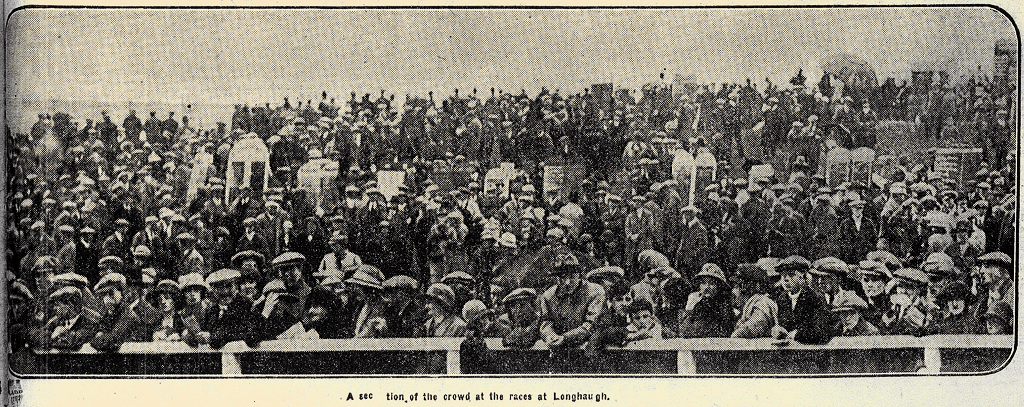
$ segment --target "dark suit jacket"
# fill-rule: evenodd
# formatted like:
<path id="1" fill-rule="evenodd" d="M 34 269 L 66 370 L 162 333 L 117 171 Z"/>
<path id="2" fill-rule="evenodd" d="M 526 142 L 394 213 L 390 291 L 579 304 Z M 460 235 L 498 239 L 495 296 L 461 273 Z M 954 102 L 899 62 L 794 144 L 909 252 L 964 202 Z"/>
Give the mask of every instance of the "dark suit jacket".
<path id="1" fill-rule="evenodd" d="M 257 347 L 261 339 L 260 336 L 263 331 L 263 317 L 252 310 L 252 302 L 239 294 L 229 305 L 223 316 L 219 315 L 221 309 L 216 304 L 208 309 L 203 327 L 210 332 L 210 344 L 212 348 L 217 349 L 221 348 L 228 342 L 243 340 L 250 347 Z"/>
<path id="2" fill-rule="evenodd" d="M 791 306 L 790 298 L 786 292 L 777 292 L 774 299 L 779 306 L 778 320 L 781 326 L 789 331 L 797 330 L 795 340 L 802 343 L 813 344 L 821 344 L 828 343 L 835 334 L 832 321 L 833 317 L 824 299 L 807 288 L 803 289 L 797 300 L 795 308 Z"/>

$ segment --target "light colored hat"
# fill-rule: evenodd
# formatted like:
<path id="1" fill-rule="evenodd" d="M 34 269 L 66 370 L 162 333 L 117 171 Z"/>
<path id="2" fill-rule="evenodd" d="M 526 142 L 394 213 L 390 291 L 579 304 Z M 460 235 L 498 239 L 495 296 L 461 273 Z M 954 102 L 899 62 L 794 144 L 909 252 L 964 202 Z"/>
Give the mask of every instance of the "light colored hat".
<path id="1" fill-rule="evenodd" d="M 426 297 L 437 301 L 443 306 L 450 311 L 455 311 L 455 295 L 453 290 L 448 285 L 441 283 L 436 283 L 427 288 L 425 295 Z"/>
<path id="2" fill-rule="evenodd" d="M 720 267 L 713 263 L 705 263 L 702 267 L 701 271 L 694 277 L 706 276 L 714 278 L 720 281 L 727 287 L 730 285 Z"/>
<path id="3" fill-rule="evenodd" d="M 383 274 L 377 267 L 370 265 L 364 264 L 358 267 L 352 276 L 346 280 L 346 283 L 354 284 L 379 290 L 383 288 L 383 283 L 385 279 Z"/>
<path id="4" fill-rule="evenodd" d="M 220 269 L 210 274 L 206 279 L 206 283 L 211 286 L 221 283 L 225 283 L 234 281 L 241 277 L 241 273 L 237 270 L 231 269 Z"/>
<path id="5" fill-rule="evenodd" d="M 532 288 L 519 288 L 514 290 L 503 298 L 502 303 L 507 305 L 516 302 L 522 301 L 526 301 L 533 302 L 537 297 L 536 291 Z"/>
<path id="6" fill-rule="evenodd" d="M 102 277 L 96 285 L 93 291 L 96 296 L 99 296 L 111 290 L 116 289 L 122 292 L 126 289 L 127 283 L 125 276 L 119 273 L 109 273 Z"/>
<path id="7" fill-rule="evenodd" d="M 178 282 L 179 286 L 182 291 L 187 290 L 190 288 L 195 287 L 203 288 L 205 291 L 209 291 L 211 289 L 208 283 L 204 280 L 202 275 L 199 273 L 189 273 L 179 277 Z"/>
<path id="8" fill-rule="evenodd" d="M 499 244 L 505 247 L 513 248 L 517 247 L 517 239 L 515 235 L 509 232 L 504 232 L 501 236 L 499 240 Z"/>

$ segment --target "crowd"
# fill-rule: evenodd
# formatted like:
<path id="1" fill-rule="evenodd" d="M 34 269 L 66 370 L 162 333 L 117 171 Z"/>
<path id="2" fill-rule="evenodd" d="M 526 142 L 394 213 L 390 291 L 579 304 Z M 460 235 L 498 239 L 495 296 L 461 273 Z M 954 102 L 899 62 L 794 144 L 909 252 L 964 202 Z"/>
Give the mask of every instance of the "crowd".
<path id="1" fill-rule="evenodd" d="M 324 93 L 320 105 L 237 106 L 231 121 L 206 130 L 192 128 L 187 117 L 159 119 L 154 111 L 144 123 L 133 110 L 119 126 L 107 115 L 81 125 L 66 113 L 42 114 L 29 134 L 10 134 L 8 236 L 9 331 L 15 352 L 40 349 L 117 351 L 124 342 L 177 341 L 216 348 L 240 339 L 254 348 L 266 339 L 314 338 L 465 337 L 464 350 L 485 361 L 483 338 L 500 337 L 506 347 L 530 347 L 542 340 L 567 372 L 578 362 L 559 359 L 559 350 L 581 348 L 597 360 L 605 347 L 651 338 L 692 337 L 770 338 L 820 344 L 842 335 L 1012 334 L 1016 230 L 1015 93 L 980 80 L 957 86 L 933 86 L 926 95 L 907 96 L 890 82 L 870 92 L 839 92 L 825 79 L 809 88 L 800 74 L 786 87 L 711 83 L 665 103 L 654 88 L 639 98 L 616 98 L 607 105 L 589 91 L 567 96 L 545 89 L 533 98 L 526 93 L 454 94 L 437 105 L 431 93 L 427 99 L 357 96 L 340 105 Z M 901 157 L 897 176 L 884 185 L 854 179 L 830 187 L 820 165 L 826 148 L 872 146 L 879 115 L 922 123 L 921 137 L 949 138 L 986 149 L 981 171 L 955 179 L 936 171 L 921 157 Z M 232 145 L 257 137 L 269 150 L 269 185 L 241 185 L 228 179 Z M 719 161 L 717 176 L 691 198 L 670 171 L 673 152 L 710 153 Z M 318 201 L 297 184 L 297 172 L 306 162 L 324 157 L 342 169 Z M 544 192 L 543 168 L 554 162 L 577 163 L 586 175 L 554 195 Z M 794 157 L 771 176 L 747 175 L 752 164 L 786 153 Z M 503 163 L 514 163 L 515 173 L 505 189 L 485 183 L 482 175 Z M 396 194 L 386 198 L 376 173 L 387 170 L 406 174 Z M 760 127 L 760 155 L 744 150 L 741 132 Z M 673 151 L 658 151 L 653 139 L 678 139 Z M 933 133 L 935 119 L 946 125 Z"/>

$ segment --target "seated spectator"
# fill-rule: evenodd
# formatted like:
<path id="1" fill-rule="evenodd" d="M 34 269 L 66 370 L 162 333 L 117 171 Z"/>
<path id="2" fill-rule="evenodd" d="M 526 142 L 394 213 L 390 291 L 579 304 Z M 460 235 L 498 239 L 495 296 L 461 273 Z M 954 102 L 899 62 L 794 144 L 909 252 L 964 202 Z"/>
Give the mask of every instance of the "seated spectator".
<path id="1" fill-rule="evenodd" d="M 858 272 L 861 278 L 861 283 L 866 300 L 867 308 L 862 311 L 862 317 L 868 322 L 877 327 L 881 324 L 881 316 L 890 309 L 889 297 L 886 293 L 886 286 L 892 278 L 892 274 L 886 265 L 880 262 L 871 260 L 865 260 L 860 262 Z"/>
<path id="2" fill-rule="evenodd" d="M 689 295 L 681 318 L 679 336 L 687 338 L 712 337 L 726 337 L 730 335 L 735 324 L 731 303 L 731 290 L 721 269 L 712 263 L 706 263 L 695 277 L 699 283 L 698 290 Z"/>
<path id="3" fill-rule="evenodd" d="M 839 329 L 836 330 L 838 335 L 845 336 L 862 336 L 879 335 L 879 330 L 874 326 L 862 318 L 861 311 L 867 308 L 867 303 L 862 299 L 851 292 L 847 291 L 841 291 L 833 301 L 832 308 L 832 312 L 836 314 L 836 318 L 839 324 Z"/>
<path id="4" fill-rule="evenodd" d="M 497 331 L 493 311 L 487 308 L 483 302 L 478 300 L 471 300 L 464 305 L 462 312 L 463 319 L 466 323 L 466 340 L 461 343 L 460 348 L 462 372 L 469 374 L 493 374 L 498 373 L 496 366 L 497 361 L 494 354 L 488 347 L 484 338 L 501 337 L 508 332 Z"/>
<path id="5" fill-rule="evenodd" d="M 155 341 L 182 341 L 181 333 L 185 328 L 179 313 L 182 303 L 182 296 L 179 284 L 171 280 L 163 280 L 157 284 L 156 289 L 147 295 L 147 301 L 159 311 L 158 319 L 154 325 L 150 327 L 148 337 Z"/>
<path id="6" fill-rule="evenodd" d="M 929 314 L 933 312 L 930 305 L 925 300 L 929 278 L 923 271 L 912 268 L 901 268 L 894 272 L 894 279 L 889 283 L 890 299 L 890 308 L 882 317 L 883 327 L 879 327 L 889 335 L 921 335 L 925 333 L 925 328 L 929 318 Z"/>
<path id="7" fill-rule="evenodd" d="M 626 333 L 625 342 L 630 342 L 648 339 L 663 339 L 661 323 L 653 313 L 653 306 L 647 301 L 643 299 L 638 299 L 631 302 L 628 308 L 628 312 L 630 321 L 626 328 Z"/>
<path id="8" fill-rule="evenodd" d="M 209 275 L 205 280 L 215 295 L 215 303 L 207 312 L 202 328 L 206 330 L 210 346 L 214 349 L 219 349 L 229 342 L 238 341 L 243 341 L 250 347 L 257 348 L 261 339 L 260 335 L 263 331 L 263 319 L 260 314 L 252 310 L 253 306 L 252 302 L 239 294 L 238 281 L 240 274 L 237 270 L 227 269 L 221 269 Z"/>
<path id="9" fill-rule="evenodd" d="M 430 286 L 425 294 L 425 307 L 428 317 L 424 325 L 423 337 L 460 337 L 465 335 L 466 324 L 455 310 L 455 295 L 452 289 L 443 283 L 435 283 Z"/>
<path id="10" fill-rule="evenodd" d="M 991 335 L 1007 335 L 1012 333 L 1012 318 L 1013 312 L 1009 305 L 1000 301 L 982 317 L 986 328 L 986 332 Z"/>
<path id="11" fill-rule="evenodd" d="M 964 283 L 958 281 L 950 284 L 937 294 L 935 304 L 939 309 L 937 313 L 941 317 L 934 320 L 927 330 L 929 334 L 978 334 L 983 332 L 984 328 L 969 309 L 969 305 L 974 303 L 970 290 Z"/>
<path id="12" fill-rule="evenodd" d="M 353 328 L 354 338 L 373 338 L 382 337 L 387 329 L 387 322 L 383 314 L 385 305 L 381 297 L 382 285 L 384 278 L 383 273 L 372 265 L 362 264 L 350 278 L 345 281 L 352 293 L 352 301 L 357 310 Z"/>
<path id="13" fill-rule="evenodd" d="M 81 290 L 74 287 L 64 287 L 49 294 L 49 309 L 47 322 L 32 333 L 32 341 L 35 348 L 43 350 L 54 349 L 68 351 L 78 351 L 87 343 L 94 338 L 99 328 L 99 316 L 92 312 L 83 312 Z"/>
<path id="14" fill-rule="evenodd" d="M 733 290 L 736 304 L 741 311 L 739 319 L 731 336 L 735 338 L 762 338 L 771 336 L 772 328 L 778 324 L 778 306 L 768 293 L 772 286 L 773 281 L 764 268 L 753 264 L 746 263 L 737 265 L 736 286 Z"/>
<path id="15" fill-rule="evenodd" d="M 149 340 L 143 321 L 129 305 L 125 300 L 127 287 L 127 282 L 124 275 L 113 273 L 102 277 L 95 287 L 94 292 L 102 301 L 104 311 L 101 317 L 95 338 L 91 342 L 92 347 L 98 351 L 117 352 L 124 342 L 141 342 Z"/>
<path id="16" fill-rule="evenodd" d="M 415 337 L 420 335 L 425 319 L 425 313 L 424 306 L 415 298 L 418 291 L 419 285 L 417 281 L 411 277 L 399 274 L 384 281 L 382 299 L 385 305 L 383 316 L 387 324 L 387 331 L 383 336 L 388 337 Z"/>
<path id="17" fill-rule="evenodd" d="M 206 317 L 210 308 L 213 304 L 211 288 L 198 272 L 180 277 L 178 282 L 182 295 L 182 302 L 178 313 L 184 328 L 180 333 L 182 340 L 191 346 L 196 346 L 200 344 L 209 344 L 210 334 L 206 326 Z"/>
<path id="18" fill-rule="evenodd" d="M 540 323 L 536 311 L 535 305 L 537 298 L 536 292 L 531 288 L 520 288 L 513 291 L 506 296 L 501 301 L 507 313 L 499 317 L 499 321 L 506 321 L 510 329 L 509 333 L 503 337 L 502 345 L 511 348 L 532 348 L 540 338 L 539 327 Z"/>
<path id="19" fill-rule="evenodd" d="M 784 290 L 773 299 L 779 306 L 779 324 L 772 328 L 772 338 L 784 340 L 794 340 L 798 342 L 810 344 L 820 344 L 829 342 L 833 334 L 832 330 L 833 326 L 831 312 L 825 303 L 824 299 L 807 287 L 807 276 L 811 263 L 801 256 L 793 255 L 783 260 L 776 268 L 781 276 L 781 285 Z"/>

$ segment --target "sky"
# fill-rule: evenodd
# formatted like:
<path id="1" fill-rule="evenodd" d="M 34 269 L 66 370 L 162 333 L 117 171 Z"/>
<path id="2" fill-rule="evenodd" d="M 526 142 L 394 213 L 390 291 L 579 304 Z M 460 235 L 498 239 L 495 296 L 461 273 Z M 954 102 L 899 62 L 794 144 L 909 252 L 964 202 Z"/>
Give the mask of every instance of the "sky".
<path id="1" fill-rule="evenodd" d="M 425 96 L 429 90 L 448 95 L 452 90 L 489 92 L 491 86 L 518 93 L 521 88 L 535 94 L 542 85 L 574 93 L 594 83 L 614 82 L 617 87 L 635 87 L 657 80 L 658 73 L 692 75 L 705 82 L 740 82 L 747 78 L 784 83 L 800 68 L 816 82 L 822 61 L 840 52 L 855 55 L 874 65 L 880 81 L 887 77 L 908 78 L 911 66 L 954 58 L 965 69 L 991 70 L 994 41 L 1017 36 L 1011 24 L 1002 14 L 990 8 L 824 8 L 816 9 L 586 9 L 555 10 L 467 9 L 170 10 L 28 9 L 14 13 L 7 28 L 7 99 L 45 100 L 126 101 L 157 103 L 279 103 L 283 95 L 295 100 L 318 99 L 321 92 L 346 100 L 350 91 L 375 94 L 384 88 L 401 100 L 405 93 Z"/>

